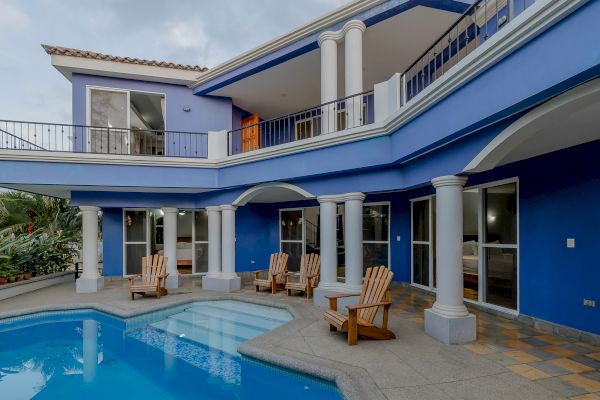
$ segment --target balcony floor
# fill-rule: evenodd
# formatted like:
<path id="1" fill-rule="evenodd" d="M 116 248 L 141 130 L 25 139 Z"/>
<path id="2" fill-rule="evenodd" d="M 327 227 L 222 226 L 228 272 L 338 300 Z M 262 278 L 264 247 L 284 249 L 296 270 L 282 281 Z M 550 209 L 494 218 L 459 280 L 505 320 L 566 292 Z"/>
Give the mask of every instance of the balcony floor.
<path id="1" fill-rule="evenodd" d="M 283 327 L 255 339 L 242 346 L 253 355 L 269 359 L 277 358 L 280 362 L 290 365 L 307 365 L 316 374 L 328 374 L 332 368 L 343 373 L 341 384 L 349 398 L 372 399 L 563 399 L 591 400 L 600 398 L 600 347 L 555 337 L 508 319 L 473 309 L 478 318 L 478 341 L 462 346 L 443 345 L 423 333 L 423 310 L 431 305 L 434 298 L 430 295 L 398 285 L 394 287 L 390 326 L 399 339 L 391 341 L 379 341 L 360 340 L 357 346 L 347 347 L 345 335 L 329 332 L 327 324 L 322 318 L 322 311 L 300 296 L 287 297 L 283 292 L 273 296 L 266 292 L 256 294 L 251 286 L 245 286 L 241 292 L 228 296 L 200 289 L 200 279 L 183 279 L 183 286 L 157 301 L 154 297 L 138 298 L 134 302 L 130 301 L 126 281 L 120 279 L 106 280 L 106 289 L 98 293 L 83 295 L 75 293 L 74 283 L 62 284 L 5 300 L 0 302 L 0 317 L 26 310 L 41 310 L 59 306 L 78 307 L 92 306 L 124 316 L 195 299 L 222 297 L 244 298 L 289 305 L 295 311 L 296 319 Z"/>

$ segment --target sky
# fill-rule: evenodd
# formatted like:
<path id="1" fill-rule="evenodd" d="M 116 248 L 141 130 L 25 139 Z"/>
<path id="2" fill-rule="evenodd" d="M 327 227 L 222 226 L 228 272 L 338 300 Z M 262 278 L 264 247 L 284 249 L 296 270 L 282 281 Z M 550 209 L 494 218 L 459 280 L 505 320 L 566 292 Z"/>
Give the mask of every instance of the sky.
<path id="1" fill-rule="evenodd" d="M 50 65 L 50 58 L 39 45 L 48 44 L 90 50 L 107 54 L 168 61 L 212 67 L 314 19 L 350 1 L 343 0 L 0 0 L 0 120 L 16 120 L 64 123 L 71 123 L 71 83 Z"/>

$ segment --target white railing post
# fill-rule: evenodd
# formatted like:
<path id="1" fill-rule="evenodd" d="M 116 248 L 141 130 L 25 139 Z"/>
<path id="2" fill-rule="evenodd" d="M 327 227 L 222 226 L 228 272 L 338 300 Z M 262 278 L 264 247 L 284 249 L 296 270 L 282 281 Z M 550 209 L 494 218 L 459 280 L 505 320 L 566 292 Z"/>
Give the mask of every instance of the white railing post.
<path id="1" fill-rule="evenodd" d="M 228 157 L 228 132 L 225 130 L 221 131 L 208 131 L 208 159 L 220 159 Z"/>

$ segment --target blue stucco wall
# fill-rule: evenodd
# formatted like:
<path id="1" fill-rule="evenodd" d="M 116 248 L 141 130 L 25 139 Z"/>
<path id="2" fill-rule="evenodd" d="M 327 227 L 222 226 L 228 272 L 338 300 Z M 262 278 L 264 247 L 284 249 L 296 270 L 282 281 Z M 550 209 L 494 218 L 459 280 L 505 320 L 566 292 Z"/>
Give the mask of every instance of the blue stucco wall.
<path id="1" fill-rule="evenodd" d="M 121 208 L 102 208 L 102 226 L 103 248 L 103 276 L 122 276 L 123 270 L 123 216 Z"/>
<path id="2" fill-rule="evenodd" d="M 468 186 L 515 176 L 519 177 L 519 208 L 520 214 L 519 227 L 520 313 L 591 332 L 600 334 L 600 308 L 583 307 L 583 299 L 591 299 L 600 304 L 600 270 L 598 266 L 598 244 L 600 240 L 600 214 L 597 209 L 600 202 L 600 171 L 596 157 L 600 152 L 600 140 L 590 143 L 505 166 L 469 178 Z M 577 246 L 572 249 L 566 247 L 566 238 L 574 238 Z"/>

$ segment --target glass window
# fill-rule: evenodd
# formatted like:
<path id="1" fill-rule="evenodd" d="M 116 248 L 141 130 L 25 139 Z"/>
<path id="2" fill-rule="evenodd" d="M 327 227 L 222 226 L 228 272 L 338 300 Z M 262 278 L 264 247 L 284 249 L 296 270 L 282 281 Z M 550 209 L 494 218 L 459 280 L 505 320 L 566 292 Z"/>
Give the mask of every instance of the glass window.
<path id="1" fill-rule="evenodd" d="M 303 214 L 302 210 L 286 210 L 281 212 L 281 240 L 302 240 L 302 236 Z"/>
<path id="2" fill-rule="evenodd" d="M 365 270 L 370 267 L 383 266 L 388 266 L 388 242 L 384 243 L 364 243 L 363 248 L 363 269 Z"/>
<path id="3" fill-rule="evenodd" d="M 413 244 L 413 283 L 420 284 L 420 285 L 429 286 L 429 245 L 425 244 Z"/>
<path id="4" fill-rule="evenodd" d="M 208 272 L 208 243 L 194 243 L 195 259 L 195 273 L 204 273 Z"/>
<path id="5" fill-rule="evenodd" d="M 462 251 L 463 277 L 464 297 L 473 300 L 478 300 L 479 274 L 479 252 L 478 248 L 479 236 L 479 221 L 478 217 L 479 211 L 479 189 L 472 189 L 463 191 L 463 228 Z"/>
<path id="6" fill-rule="evenodd" d="M 486 286 L 486 297 L 485 301 L 492 304 L 513 309 L 517 309 L 517 249 L 511 248 L 493 248 L 489 247 L 484 249 L 486 272 L 485 278 Z"/>
<path id="7" fill-rule="evenodd" d="M 90 152 L 103 153 L 128 154 L 129 150 L 128 145 L 129 130 L 128 121 L 128 96 L 126 92 L 100 90 L 94 89 L 90 91 L 90 125 L 94 127 L 105 128 L 111 129 L 90 129 L 88 143 Z"/>
<path id="8" fill-rule="evenodd" d="M 517 240 L 517 212 L 516 189 L 516 182 L 503 185 L 483 189 L 485 217 L 484 224 L 485 243 L 496 244 L 516 244 Z"/>
<path id="9" fill-rule="evenodd" d="M 141 269 L 142 257 L 147 256 L 147 246 L 144 242 L 143 244 L 126 244 L 125 248 L 126 258 L 125 256 L 126 268 L 126 274 L 129 275 L 141 274 Z"/>
<path id="10" fill-rule="evenodd" d="M 125 242 L 147 242 L 147 210 L 129 210 L 125 212 Z"/>
<path id="11" fill-rule="evenodd" d="M 208 241 L 208 215 L 206 211 L 202 210 L 197 210 L 199 211 L 195 211 L 194 219 L 195 227 L 195 241 Z"/>
<path id="12" fill-rule="evenodd" d="M 302 249 L 303 245 L 301 241 L 299 242 L 281 242 L 281 251 L 289 255 L 288 264 L 288 270 L 292 272 L 296 272 L 300 270 L 300 264 L 302 253 Z"/>
<path id="13" fill-rule="evenodd" d="M 429 242 L 430 239 L 429 234 L 429 200 L 423 200 L 419 201 L 412 202 L 413 222 L 413 241 L 422 241 Z"/>
<path id="14" fill-rule="evenodd" d="M 389 205 L 365 205 L 363 208 L 363 241 L 379 241 L 388 242 L 388 235 L 389 227 L 388 229 L 389 217 Z"/>

